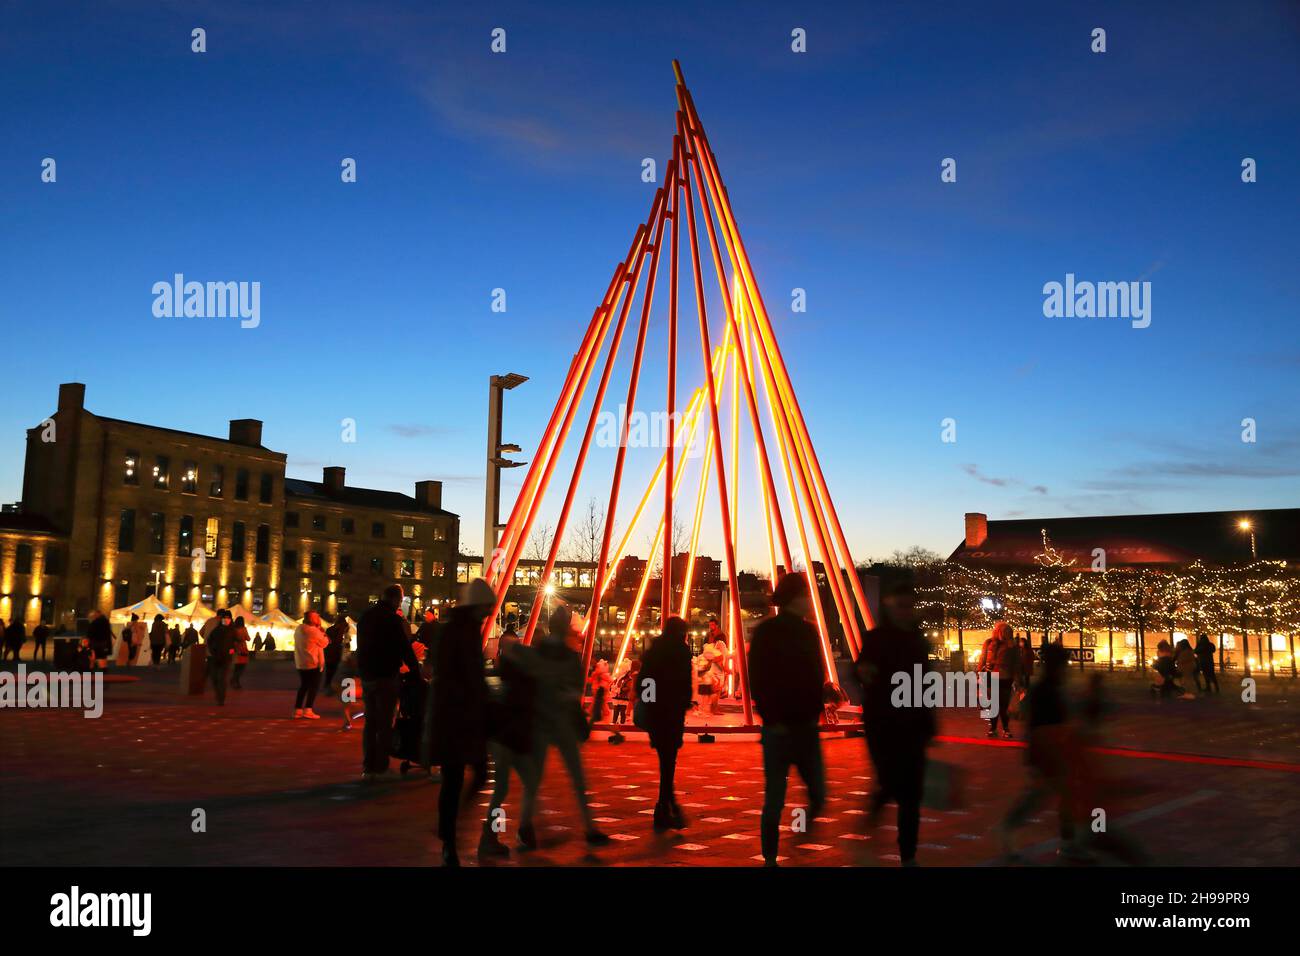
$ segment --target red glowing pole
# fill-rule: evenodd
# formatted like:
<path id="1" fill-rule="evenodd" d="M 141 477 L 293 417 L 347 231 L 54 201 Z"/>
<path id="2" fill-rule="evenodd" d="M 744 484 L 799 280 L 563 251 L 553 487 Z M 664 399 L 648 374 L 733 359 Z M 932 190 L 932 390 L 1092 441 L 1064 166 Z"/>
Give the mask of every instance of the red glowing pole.
<path id="1" fill-rule="evenodd" d="M 657 550 L 664 531 L 664 523 L 662 515 L 649 550 L 652 557 L 646 563 L 636 598 L 630 612 L 624 637 L 614 665 L 615 669 L 622 663 L 647 590 L 653 565 L 653 556 Z M 694 445 L 704 404 L 703 390 L 695 392 L 699 400 L 686 442 L 685 449 L 688 456 Z M 731 343 L 728 335 L 722 348 L 715 350 L 714 363 L 715 374 L 721 368 L 724 384 L 727 351 Z M 680 469 L 674 481 L 675 496 L 686 472 Z M 651 487 L 647 489 L 647 498 L 643 498 L 643 506 L 658 478 L 658 471 L 651 481 Z M 632 533 L 630 526 L 619 549 L 625 546 Z"/>
<path id="2" fill-rule="evenodd" d="M 601 311 L 601 319 L 594 347 L 588 349 L 575 390 L 565 411 L 556 443 L 548 458 L 536 488 L 530 499 L 522 521 L 514 535 L 501 580 L 497 586 L 497 596 L 492 615 L 485 619 L 483 633 L 485 646 L 493 622 L 500 611 L 524 545 L 541 505 L 546 490 L 589 380 L 610 325 L 615 307 L 622 296 L 628 266 L 644 243 L 647 227 L 642 223 L 637 229 L 626 260 L 620 263 Z"/>
<path id="3" fill-rule="evenodd" d="M 679 66 L 673 61 L 681 91 L 679 97 L 685 105 L 693 135 L 697 137 L 699 148 L 691 152 L 702 154 L 711 179 L 717 178 L 717 186 L 714 198 L 719 207 L 721 217 L 728 220 L 735 242 L 733 254 L 738 254 L 747 293 L 756 322 L 766 326 L 766 331 L 771 335 L 772 329 L 757 284 L 753 279 L 752 268 L 732 212 L 707 137 L 690 94 L 685 88 Z M 874 621 L 857 575 L 855 566 L 817 456 L 812 447 L 806 424 L 796 397 L 792 403 L 799 430 L 807 441 L 811 454 L 812 469 L 819 493 L 825 498 L 835 538 L 848 569 L 853 594 L 867 629 L 874 628 Z M 777 356 L 786 381 L 790 382 L 788 371 L 778 349 Z M 755 299 L 760 308 L 753 308 Z"/>
<path id="4" fill-rule="evenodd" d="M 712 443 L 706 445 L 697 493 L 691 536 L 679 614 L 684 619 L 688 619 L 690 600 L 693 582 L 693 574 L 697 551 L 699 535 L 704 511 L 703 506 L 707 488 L 707 482 L 712 455 Z"/>
<path id="5" fill-rule="evenodd" d="M 655 229 L 638 333 L 625 406 L 625 411 L 602 535 L 601 547 L 595 571 L 595 579 L 584 641 L 581 673 L 586 674 L 589 668 L 598 618 L 605 588 L 605 571 L 617 509 L 617 504 L 625 461 L 630 426 L 635 404 L 657 274 L 658 263 L 667 207 L 664 190 L 659 189 L 654 202 L 659 214 L 655 218 Z M 670 169 L 668 178 L 671 183 L 676 173 Z M 671 418 L 668 425 L 671 431 L 673 424 Z"/>
<path id="6" fill-rule="evenodd" d="M 671 424 L 675 419 L 677 325 L 679 220 L 680 164 L 678 160 L 681 148 L 680 140 L 675 136 L 673 147 L 673 161 L 669 164 L 672 172 L 668 187 L 671 191 L 671 210 L 668 215 L 672 219 L 670 257 L 670 290 L 668 336 L 667 414 L 670 423 L 666 453 L 665 504 L 664 516 L 665 532 L 663 544 L 661 603 L 661 627 L 669 615 L 672 602 L 673 497 L 674 471 L 674 436 Z"/>
<path id="7" fill-rule="evenodd" d="M 531 500 L 535 485 L 545 467 L 562 413 L 570 400 L 572 391 L 578 381 L 580 362 L 584 363 L 600 326 L 600 319 L 610 296 L 619 281 L 620 275 L 617 269 L 607 289 L 602 305 L 595 310 L 582 343 L 572 360 L 560 393 L 526 476 L 524 484 L 516 499 L 499 544 L 498 551 L 505 555 L 512 546 L 518 520 Z M 496 583 L 493 579 L 500 573 L 501 564 L 484 555 L 484 577 L 495 587 Z"/>
<path id="8" fill-rule="evenodd" d="M 769 458 L 753 387 L 748 368 L 742 365 L 743 383 L 758 452 L 767 499 L 773 506 L 768 520 L 775 521 L 785 567 L 789 570 L 792 566 L 787 535 L 770 467 Z M 702 178 L 698 144 L 694 144 L 689 152 L 691 169 L 705 214 L 706 232 L 728 320 L 727 331 L 738 342 L 742 341 L 734 310 L 723 278 L 725 274 L 712 216 L 705 198 L 707 194 Z M 675 60 L 674 62 L 679 82 L 679 100 L 685 105 L 690 101 Z M 733 264 L 735 260 L 729 249 Z"/>
<path id="9" fill-rule="evenodd" d="M 574 498 L 578 487 L 592 439 L 602 408 L 603 402 L 616 360 L 645 259 L 647 228 L 643 226 L 638 232 L 638 242 L 633 266 L 626 275 L 627 293 L 623 301 L 614 335 L 592 405 L 582 442 L 574 467 L 558 521 L 555 535 L 540 583 L 542 587 L 536 591 L 526 631 L 523 640 L 526 645 L 531 643 L 542 605 L 543 590 L 549 582 L 563 537 Z M 657 190 L 649 220 L 657 222 L 663 192 Z"/>
<path id="10" fill-rule="evenodd" d="M 759 457 L 759 446 L 755 443 L 755 463 L 759 478 L 759 485 L 762 497 L 762 507 L 768 550 L 771 587 L 774 587 L 777 577 L 777 568 L 771 516 L 772 506 L 769 502 L 767 486 L 763 481 L 764 460 Z M 746 360 L 751 381 L 756 376 L 755 355 L 757 344 L 750 339 L 754 332 L 745 312 L 741 311 L 741 325 L 742 333 L 746 338 Z"/>
<path id="11" fill-rule="evenodd" d="M 718 416 L 717 389 L 710 360 L 711 351 L 697 235 L 693 196 L 689 177 L 684 184 L 696 301 L 700 327 L 702 356 L 706 369 L 712 441 L 714 454 L 726 560 L 729 579 L 729 590 L 733 633 L 737 635 L 738 660 L 741 676 L 742 698 L 745 724 L 753 724 L 752 703 L 750 698 L 747 666 L 747 656 L 740 628 L 740 605 L 733 537 Z M 678 144 L 679 156 L 685 130 L 685 117 L 679 110 L 678 119 Z"/>
<path id="12" fill-rule="evenodd" d="M 786 372 L 758 291 L 725 190 L 689 93 L 679 81 L 679 98 L 695 125 L 690 134 L 694 147 L 692 153 L 708 172 L 709 185 L 723 225 L 729 251 L 742 277 L 760 339 L 766 345 L 759 350 L 764 359 L 765 371 L 775 371 L 768 368 L 773 360 L 767 355 L 770 347 L 781 364 L 780 371 Z M 820 502 L 810 486 L 809 470 L 803 459 L 804 446 L 796 417 L 787 412 L 786 391 L 790 386 L 788 373 L 785 382 L 774 373 L 769 381 L 769 405 L 771 405 L 771 386 L 775 384 L 779 408 L 789 434 L 789 442 L 783 442 L 787 456 L 793 451 L 798 476 L 806 499 L 832 591 L 850 648 L 856 654 L 860 646 L 856 618 L 847 610 L 838 566 L 839 560 L 827 543 Z M 805 548 L 810 583 L 817 594 L 815 578 L 811 568 L 812 553 Z M 849 556 L 849 568 L 854 568 Z"/>

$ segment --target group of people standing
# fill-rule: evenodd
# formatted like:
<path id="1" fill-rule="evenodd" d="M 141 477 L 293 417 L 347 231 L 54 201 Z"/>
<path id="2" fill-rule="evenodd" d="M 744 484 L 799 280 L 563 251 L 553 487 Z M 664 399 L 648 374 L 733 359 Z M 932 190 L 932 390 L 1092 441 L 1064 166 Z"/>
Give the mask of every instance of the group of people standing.
<path id="1" fill-rule="evenodd" d="M 1154 666 L 1158 679 L 1152 689 L 1162 698 L 1195 699 L 1198 692 L 1206 694 L 1219 692 L 1215 658 L 1217 648 L 1206 633 L 1200 633 L 1194 648 L 1186 638 L 1179 639 L 1175 646 L 1165 639 L 1159 642 Z"/>

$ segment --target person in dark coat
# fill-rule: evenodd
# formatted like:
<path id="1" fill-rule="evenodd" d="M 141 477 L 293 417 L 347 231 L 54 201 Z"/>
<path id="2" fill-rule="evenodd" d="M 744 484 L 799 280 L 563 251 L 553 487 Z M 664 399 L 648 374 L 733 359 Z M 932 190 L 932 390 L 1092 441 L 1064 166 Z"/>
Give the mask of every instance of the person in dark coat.
<path id="1" fill-rule="evenodd" d="M 343 658 L 345 646 L 350 632 L 349 623 L 346 614 L 339 614 L 336 620 L 324 631 L 329 641 L 324 653 L 325 669 L 324 686 L 327 693 L 331 691 L 334 686 L 334 679 Z M 260 636 L 256 647 L 261 647 Z"/>
<path id="2" fill-rule="evenodd" d="M 1215 668 L 1216 645 L 1210 641 L 1206 632 L 1198 635 L 1195 651 L 1199 672 L 1205 683 L 1204 691 L 1208 694 L 1213 686 L 1213 693 L 1219 693 L 1219 684 Z"/>
<path id="3" fill-rule="evenodd" d="M 366 702 L 366 718 L 363 736 L 363 781 L 375 781 L 388 771 L 394 724 L 401 688 L 401 669 L 404 664 L 410 672 L 418 674 L 419 666 L 410 643 L 409 630 L 399 612 L 404 594 L 401 585 L 393 584 L 385 589 L 381 599 L 364 612 L 358 622 L 357 667 L 362 686 L 362 695 Z M 269 650 L 274 650 L 273 639 L 268 635 Z"/>
<path id="4" fill-rule="evenodd" d="M 217 704 L 223 706 L 226 698 L 227 683 L 233 655 L 234 633 L 230 612 L 223 608 L 218 614 L 218 624 L 209 634 L 206 640 L 208 676 L 212 683 Z"/>
<path id="5" fill-rule="evenodd" d="M 96 666 L 101 669 L 105 669 L 112 650 L 112 633 L 109 619 L 96 609 L 90 611 L 87 637 Z"/>
<path id="6" fill-rule="evenodd" d="M 39 658 L 46 661 L 46 647 L 50 632 L 50 628 L 42 622 L 37 624 L 33 631 L 32 636 L 35 643 L 33 655 L 33 661 Z"/>
<path id="7" fill-rule="evenodd" d="M 18 662 L 26 639 L 25 625 L 20 617 L 14 616 L 4 632 L 4 655 L 0 655 L 0 660 L 11 653 L 14 660 Z"/>
<path id="8" fill-rule="evenodd" d="M 644 702 L 648 714 L 650 746 L 657 752 L 659 765 L 659 792 L 654 814 L 654 830 L 683 829 L 686 825 L 684 814 L 675 797 L 674 782 L 677 754 L 682 745 L 685 716 L 692 703 L 691 651 L 687 642 L 688 626 L 682 618 L 674 616 L 666 621 L 663 633 L 657 637 L 645 653 L 630 703 L 634 708 L 638 700 Z"/>
<path id="9" fill-rule="evenodd" d="M 482 788 L 487 779 L 487 720 L 488 694 L 484 674 L 482 624 L 493 613 L 496 595 L 486 581 L 477 577 L 463 586 L 458 604 L 436 637 L 433 688 L 433 757 L 441 767 L 438 832 L 443 844 L 442 855 L 445 866 L 459 866 L 456 844 L 456 825 L 461 803 Z M 463 794 L 466 767 L 473 769 L 473 778 L 467 794 Z"/>
<path id="10" fill-rule="evenodd" d="M 156 613 L 149 632 L 149 640 L 152 666 L 157 666 L 163 663 L 164 653 L 167 640 L 167 630 L 164 616 Z"/>
<path id="11" fill-rule="evenodd" d="M 752 700 L 763 721 L 761 736 L 765 782 L 765 794 L 761 820 L 761 847 L 766 866 L 777 866 L 780 818 L 784 807 L 789 769 L 794 764 L 808 791 L 807 820 L 818 817 L 826 799 L 825 776 L 818 725 L 823 709 L 823 688 L 826 678 L 818 633 L 808 621 L 812 606 L 805 576 L 788 572 L 776 586 L 772 598 L 779 612 L 756 627 L 749 654 L 749 675 Z"/>
<path id="12" fill-rule="evenodd" d="M 906 579 L 896 579 L 885 583 L 882 596 L 882 621 L 865 635 L 855 670 L 863 687 L 863 714 L 868 750 L 876 772 L 877 787 L 869 800 L 869 818 L 874 824 L 887 802 L 896 801 L 898 845 L 902 866 L 915 865 L 927 747 L 935 732 L 935 714 L 930 707 L 896 707 L 891 699 L 894 690 L 893 675 L 901 673 L 912 679 L 919 664 L 922 674 L 929 669 L 928 644 L 918 628 L 913 583 Z M 1004 680 L 1009 689 L 1011 680 L 1009 676 Z"/>
<path id="13" fill-rule="evenodd" d="M 534 752 L 534 715 L 536 688 L 529 664 L 534 650 L 516 639 L 511 642 L 501 642 L 495 668 L 500 680 L 500 693 L 489 702 L 488 715 L 489 748 L 493 762 L 494 784 L 478 850 L 480 857 L 509 856 L 509 849 L 499 838 L 507 823 L 502 806 L 508 794 L 511 770 L 518 772 L 523 788 L 520 821 L 532 821 L 541 774 Z M 517 836 L 522 848 L 533 849 L 537 844 L 535 831 L 531 823 L 519 825 Z"/>

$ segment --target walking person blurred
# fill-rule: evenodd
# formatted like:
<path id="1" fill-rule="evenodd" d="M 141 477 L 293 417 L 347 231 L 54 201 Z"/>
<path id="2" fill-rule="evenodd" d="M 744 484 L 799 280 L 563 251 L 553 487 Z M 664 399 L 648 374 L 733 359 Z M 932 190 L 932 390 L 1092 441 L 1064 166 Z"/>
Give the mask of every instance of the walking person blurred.
<path id="1" fill-rule="evenodd" d="M 585 827 L 585 839 L 589 846 L 606 846 L 611 839 L 597 827 L 587 796 L 586 780 L 581 758 L 580 745 L 590 732 L 582 702 L 583 678 L 581 659 L 581 632 L 573 626 L 572 613 L 568 607 L 561 605 L 554 609 L 548 621 L 548 633 L 534 644 L 535 653 L 526 661 L 536 681 L 535 716 L 536 727 L 535 748 L 538 767 L 544 770 L 547 752 L 553 746 L 558 751 L 569 774 Z M 523 819 L 523 824 L 532 827 L 532 818 Z"/>
<path id="2" fill-rule="evenodd" d="M 168 632 L 167 655 L 168 664 L 176 662 L 180 654 L 182 639 L 182 633 L 178 624 L 173 623 Z"/>
<path id="3" fill-rule="evenodd" d="M 294 659 L 299 678 L 299 685 L 295 700 L 294 719 L 321 719 L 313 707 L 325 661 L 324 653 L 329 641 L 322 628 L 319 613 L 310 609 L 294 632 Z"/>
<path id="4" fill-rule="evenodd" d="M 761 818 L 761 848 L 766 866 L 777 866 L 780 818 L 784 807 L 790 765 L 795 765 L 809 793 L 808 820 L 818 817 L 826 799 L 825 777 L 818 726 L 823 707 L 824 674 L 818 632 L 806 619 L 813 609 L 807 583 L 802 574 L 788 573 L 778 583 L 771 598 L 779 613 L 763 621 L 755 630 L 749 653 L 749 675 L 752 701 L 763 720 L 761 738 L 765 784 L 765 794 Z"/>
<path id="5" fill-rule="evenodd" d="M 214 619 L 218 622 L 208 635 L 206 643 L 208 676 L 213 686 L 216 701 L 219 706 L 224 706 L 232 652 L 233 638 L 231 616 L 229 610 L 223 608 Z"/>
<path id="6" fill-rule="evenodd" d="M 363 735 L 363 780 L 374 781 L 388 771 L 395 715 L 400 694 L 400 671 L 403 664 L 412 672 L 419 673 L 419 664 L 412 649 L 407 625 L 398 613 L 404 596 L 401 585 L 393 584 L 385 588 L 380 600 L 365 611 L 358 621 L 357 666 L 362 685 L 362 694 L 366 702 L 366 717 Z"/>
<path id="7" fill-rule="evenodd" d="M 156 614 L 149 631 L 148 639 L 151 653 L 151 666 L 159 666 L 163 661 L 167 639 L 167 630 L 164 615 Z"/>
<path id="8" fill-rule="evenodd" d="M 459 866 L 456 838 L 457 822 L 462 802 L 466 802 L 485 785 L 487 776 L 487 722 L 488 694 L 485 680 L 482 631 L 484 621 L 492 615 L 496 594 L 483 578 L 476 578 L 461 587 L 459 603 L 437 635 L 433 683 L 433 737 L 432 758 L 440 764 L 441 780 L 438 804 L 438 834 L 442 842 L 442 857 L 445 866 Z M 472 780 L 468 792 L 464 792 L 466 768 L 472 769 Z"/>
<path id="9" fill-rule="evenodd" d="M 533 649 L 516 639 L 510 642 L 500 641 L 495 670 L 500 681 L 500 692 L 488 705 L 488 745 L 493 764 L 494 782 L 478 850 L 480 857 L 509 856 L 509 850 L 499 837 L 507 823 L 502 807 L 508 794 L 511 770 L 519 775 L 523 790 L 519 821 L 532 821 L 541 774 L 535 754 L 534 735 L 535 681 L 527 664 Z M 532 823 L 521 823 L 516 834 L 522 848 L 535 849 L 538 841 Z"/>
<path id="10" fill-rule="evenodd" d="M 1018 859 L 1014 846 L 1014 833 L 1050 798 L 1057 802 L 1062 855 L 1070 859 L 1080 855 L 1075 842 L 1075 824 L 1070 779 L 1078 754 L 1078 741 L 1067 724 L 1068 712 L 1063 688 L 1068 677 L 1068 654 L 1060 644 L 1051 643 L 1042 648 L 1040 675 L 1030 689 L 1028 697 L 1028 747 L 1026 753 L 1029 777 L 1024 791 L 1007 813 L 1000 828 L 1004 856 L 1012 862 Z"/>
<path id="11" fill-rule="evenodd" d="M 234 689 L 242 689 L 241 677 L 249 662 L 249 636 L 242 615 L 234 620 L 232 631 L 233 670 L 231 685 Z"/>
<path id="12" fill-rule="evenodd" d="M 877 785 L 869 801 L 869 819 L 874 825 L 887 802 L 897 802 L 897 837 L 901 866 L 915 865 L 926 762 L 926 749 L 936 730 L 936 721 L 932 707 L 898 707 L 893 704 L 894 674 L 906 674 L 910 680 L 929 669 L 928 646 L 918 624 L 914 584 L 908 579 L 895 579 L 882 584 L 882 621 L 865 635 L 856 669 L 864 689 L 863 714 L 868 750 L 876 772 Z M 1010 690 L 1011 678 L 1007 677 L 1005 683 Z"/>
<path id="13" fill-rule="evenodd" d="M 645 652 L 639 672 L 633 672 L 634 681 L 629 702 L 634 709 L 639 701 L 645 707 L 650 747 L 656 751 L 659 768 L 658 800 L 654 808 L 654 830 L 684 829 L 687 824 L 682 810 L 675 796 L 674 781 L 678 752 L 682 746 L 685 717 L 692 704 L 692 657 L 688 642 L 688 625 L 682 618 L 674 616 L 666 621 L 663 631 Z"/>
<path id="14" fill-rule="evenodd" d="M 1210 641 L 1206 632 L 1198 635 L 1197 643 L 1194 650 L 1197 660 L 1199 671 L 1204 681 L 1204 692 L 1209 695 L 1212 686 L 1214 693 L 1219 693 L 1219 684 L 1216 671 L 1215 654 L 1217 649 L 1215 644 Z"/>

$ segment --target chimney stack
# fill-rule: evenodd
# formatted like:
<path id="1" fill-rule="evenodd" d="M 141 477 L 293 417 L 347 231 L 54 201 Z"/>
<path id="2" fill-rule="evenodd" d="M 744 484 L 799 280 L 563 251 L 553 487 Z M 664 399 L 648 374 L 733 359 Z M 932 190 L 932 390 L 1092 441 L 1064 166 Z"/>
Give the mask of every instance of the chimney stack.
<path id="1" fill-rule="evenodd" d="M 64 383 L 59 386 L 58 401 L 58 411 L 77 410 L 84 408 L 85 387 L 83 383 Z"/>
<path id="2" fill-rule="evenodd" d="M 341 466 L 329 466 L 323 468 L 323 483 L 327 494 L 336 497 L 342 494 L 345 484 L 345 468 Z"/>
<path id="3" fill-rule="evenodd" d="M 261 447 L 263 421 L 252 419 L 229 420 L 229 440 L 234 443 L 254 447 Z"/>
<path id="4" fill-rule="evenodd" d="M 415 483 L 415 498 L 419 507 L 424 510 L 441 510 L 442 481 L 426 480 Z"/>
<path id="5" fill-rule="evenodd" d="M 965 545 L 967 549 L 980 548 L 988 538 L 987 515 L 982 513 L 965 513 Z"/>

